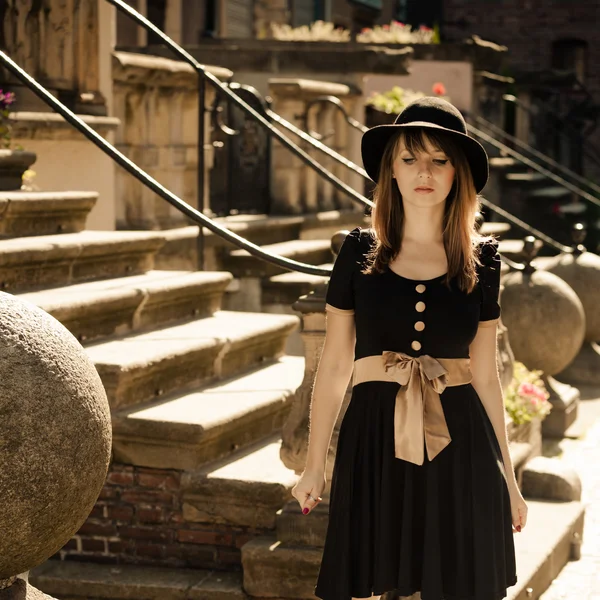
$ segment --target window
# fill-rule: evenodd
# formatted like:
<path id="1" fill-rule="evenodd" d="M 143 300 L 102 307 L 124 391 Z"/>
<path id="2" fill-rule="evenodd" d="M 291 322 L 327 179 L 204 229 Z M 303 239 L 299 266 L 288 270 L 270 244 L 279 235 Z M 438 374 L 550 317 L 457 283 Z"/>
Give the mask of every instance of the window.
<path id="1" fill-rule="evenodd" d="M 572 38 L 570 39 L 564 39 L 553 42 L 552 47 L 552 68 L 560 70 L 564 70 L 573 71 L 580 83 L 584 83 L 586 78 L 588 54 L 588 45 L 586 41 L 579 39 Z"/>

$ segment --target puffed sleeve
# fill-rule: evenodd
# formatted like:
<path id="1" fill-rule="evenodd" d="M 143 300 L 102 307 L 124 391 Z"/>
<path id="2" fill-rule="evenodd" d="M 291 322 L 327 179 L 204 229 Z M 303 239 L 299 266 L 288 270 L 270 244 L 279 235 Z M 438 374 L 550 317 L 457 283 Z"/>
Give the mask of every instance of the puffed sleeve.
<path id="1" fill-rule="evenodd" d="M 333 267 L 326 295 L 326 310 L 338 314 L 349 316 L 354 315 L 354 297 L 353 278 L 355 273 L 359 267 L 359 252 L 360 228 L 356 228 L 349 233 L 344 241 Z"/>
<path id="2" fill-rule="evenodd" d="M 501 309 L 499 303 L 501 264 L 500 255 L 498 251 L 498 243 L 496 240 L 488 241 L 482 243 L 480 254 L 480 259 L 481 265 L 478 269 L 479 281 L 481 292 L 480 320 L 479 326 L 495 326 L 501 314 Z"/>

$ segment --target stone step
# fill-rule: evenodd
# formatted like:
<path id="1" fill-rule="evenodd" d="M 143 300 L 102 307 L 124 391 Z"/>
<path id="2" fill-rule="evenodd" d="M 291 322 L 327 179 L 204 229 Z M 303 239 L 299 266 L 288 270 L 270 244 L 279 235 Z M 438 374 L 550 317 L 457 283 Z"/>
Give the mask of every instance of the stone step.
<path id="1" fill-rule="evenodd" d="M 549 585 L 569 559 L 572 543 L 577 535 L 581 536 L 583 529 L 584 506 L 579 502 L 555 502 L 527 500 L 529 510 L 528 523 L 522 533 L 515 535 L 518 583 L 508 590 L 507 600 L 524 600 L 528 598 L 537 598 Z M 312 598 L 321 558 L 321 547 L 284 544 L 274 536 L 264 536 L 253 539 L 242 547 L 242 560 L 244 575 L 243 585 L 246 593 L 254 597 L 270 597 L 302 600 Z M 307 521 L 315 514 L 303 518 Z"/>
<path id="2" fill-rule="evenodd" d="M 550 200 L 567 200 L 572 194 L 572 192 L 561 186 L 545 186 L 531 191 L 528 193 L 528 197 L 533 199 Z"/>
<path id="3" fill-rule="evenodd" d="M 264 361 L 275 359 L 281 355 L 288 335 L 298 326 L 298 318 L 294 316 L 245 313 L 218 311 L 213 316 L 148 332 L 121 336 L 112 340 L 90 345 L 86 349 L 100 375 L 106 390 L 110 405 L 113 410 L 149 401 L 168 393 L 191 388 L 214 379 L 232 376 Z"/>
<path id="4" fill-rule="evenodd" d="M 145 330 L 179 320 L 210 316 L 220 309 L 222 296 L 232 277 L 228 272 L 151 271 L 141 275 L 85 283 L 21 294 L 18 296 L 40 307 L 55 317 L 82 342 L 114 335 L 122 335 L 128 332 Z"/>
<path id="5" fill-rule="evenodd" d="M 158 232 L 116 231 L 84 231 L 79 233 L 20 238 L 0 240 L 0 289 L 10 293 L 65 285 L 87 281 L 112 278 L 144 273 L 154 268 L 154 255 L 164 242 L 164 236 Z"/>
<path id="6" fill-rule="evenodd" d="M 208 385 L 187 393 L 176 394 L 151 404 L 115 412 L 113 416 L 113 451 L 116 462 L 145 467 L 182 470 L 195 469 L 211 461 L 231 455 L 232 450 L 248 446 L 280 430 L 288 414 L 291 401 L 304 376 L 304 359 L 297 357 L 282 357 L 277 361 L 228 380 Z M 259 475 L 254 468 L 248 474 Z"/>
<path id="7" fill-rule="evenodd" d="M 258 245 L 272 244 L 299 239 L 330 239 L 335 231 L 343 229 L 351 230 L 358 225 L 366 226 L 367 220 L 359 210 L 335 210 L 303 215 L 234 215 L 214 219 L 220 224 Z M 166 243 L 157 255 L 157 268 L 196 269 L 196 242 L 198 227 L 190 226 L 163 231 L 166 238 Z M 205 269 L 218 270 L 227 270 L 222 263 L 223 257 L 236 248 L 213 233 L 205 229 Z"/>
<path id="8" fill-rule="evenodd" d="M 73 233 L 81 232 L 85 227 L 87 216 L 94 206 L 98 198 L 98 193 L 94 192 L 75 191 L 53 192 L 32 192 L 19 190 L 8 192 L 0 192 L 0 237 L 34 236 Z"/>
<path id="9" fill-rule="evenodd" d="M 530 186 L 537 185 L 542 182 L 546 182 L 550 180 L 539 172 L 512 172 L 506 174 L 505 178 L 507 182 L 516 184 L 522 186 Z"/>
<path id="10" fill-rule="evenodd" d="M 500 237 L 509 233 L 511 229 L 511 224 L 503 222 L 495 222 L 484 222 L 481 227 L 480 232 L 483 235 L 492 235 Z"/>
<path id="11" fill-rule="evenodd" d="M 319 284 L 327 282 L 329 278 L 315 275 L 311 275 L 292 271 L 270 277 L 262 281 L 262 300 L 263 306 L 277 304 L 282 304 L 290 307 L 301 296 L 307 294 Z M 318 265 L 322 268 L 332 268 L 332 263 Z"/>
<path id="12" fill-rule="evenodd" d="M 280 458 L 281 436 L 277 433 L 258 442 L 252 446 L 194 472 L 187 473 L 182 481 L 183 497 L 183 514 L 186 522 L 221 524 L 236 527 L 274 530 L 276 523 L 276 513 L 292 498 L 291 490 L 297 481 L 297 475 L 283 464 Z"/>
<path id="13" fill-rule="evenodd" d="M 522 261 L 523 257 L 524 241 L 516 239 L 504 239 L 499 241 L 498 251 L 503 256 L 511 260 L 518 262 Z M 540 240 L 536 240 L 536 246 L 539 250 L 545 245 Z"/>
<path id="14" fill-rule="evenodd" d="M 291 259 L 313 265 L 330 262 L 332 258 L 329 239 L 317 239 L 315 240 L 295 240 L 262 246 L 264 250 Z M 224 269 L 231 272 L 236 277 L 268 278 L 274 275 L 287 272 L 288 270 L 254 257 L 244 250 L 233 250 L 224 261 Z"/>
<path id="15" fill-rule="evenodd" d="M 209 570 L 165 568 L 131 565 L 110 565 L 50 560 L 30 571 L 29 581 L 43 592 L 60 600 L 247 600 L 242 588 L 242 574 L 238 572 L 208 571 Z"/>

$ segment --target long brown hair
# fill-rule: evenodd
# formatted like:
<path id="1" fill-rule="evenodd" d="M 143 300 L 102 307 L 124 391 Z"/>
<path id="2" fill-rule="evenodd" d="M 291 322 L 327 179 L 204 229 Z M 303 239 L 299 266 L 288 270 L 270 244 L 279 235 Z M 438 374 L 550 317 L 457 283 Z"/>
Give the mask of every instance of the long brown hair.
<path id="1" fill-rule="evenodd" d="M 467 159 L 459 146 L 450 136 L 440 132 L 418 128 L 405 128 L 388 142 L 382 157 L 378 181 L 373 196 L 375 204 L 372 213 L 372 226 L 376 241 L 367 257 L 367 263 L 363 273 L 382 273 L 401 250 L 405 213 L 401 195 L 393 176 L 393 162 L 402 141 L 412 155 L 427 152 L 427 140 L 434 147 L 447 155 L 455 170 L 455 180 L 446 201 L 443 223 L 443 238 L 448 264 L 446 282 L 456 278 L 460 289 L 471 292 L 477 283 L 476 267 L 479 263 L 478 249 L 481 242 L 488 239 L 478 234 L 475 225 L 475 218 L 480 205 Z"/>

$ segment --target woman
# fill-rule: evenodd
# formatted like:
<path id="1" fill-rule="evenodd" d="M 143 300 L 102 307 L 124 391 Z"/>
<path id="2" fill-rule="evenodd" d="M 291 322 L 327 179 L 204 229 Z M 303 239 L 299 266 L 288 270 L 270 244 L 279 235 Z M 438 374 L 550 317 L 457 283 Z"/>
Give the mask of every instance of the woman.
<path id="1" fill-rule="evenodd" d="M 423 98 L 406 107 L 394 124 L 372 128 L 362 138 L 362 157 L 369 176 L 377 183 L 371 230 L 355 229 L 347 236 L 335 264 L 327 292 L 327 333 L 313 391 L 307 466 L 293 493 L 307 515 L 320 500 L 326 484 L 325 465 L 330 438 L 351 374 L 354 390 L 340 429 L 331 487 L 328 531 L 315 594 L 325 600 L 347 600 L 377 596 L 389 590 L 406 597 L 420 590 L 422 600 L 500 600 L 516 581 L 513 533 L 526 525 L 527 508 L 517 486 L 508 448 L 502 394 L 496 364 L 496 326 L 501 312 L 498 303 L 500 264 L 496 242 L 478 235 L 474 227 L 479 194 L 488 179 L 488 159 L 482 146 L 467 135 L 464 119 L 455 107 L 440 98 Z"/>

